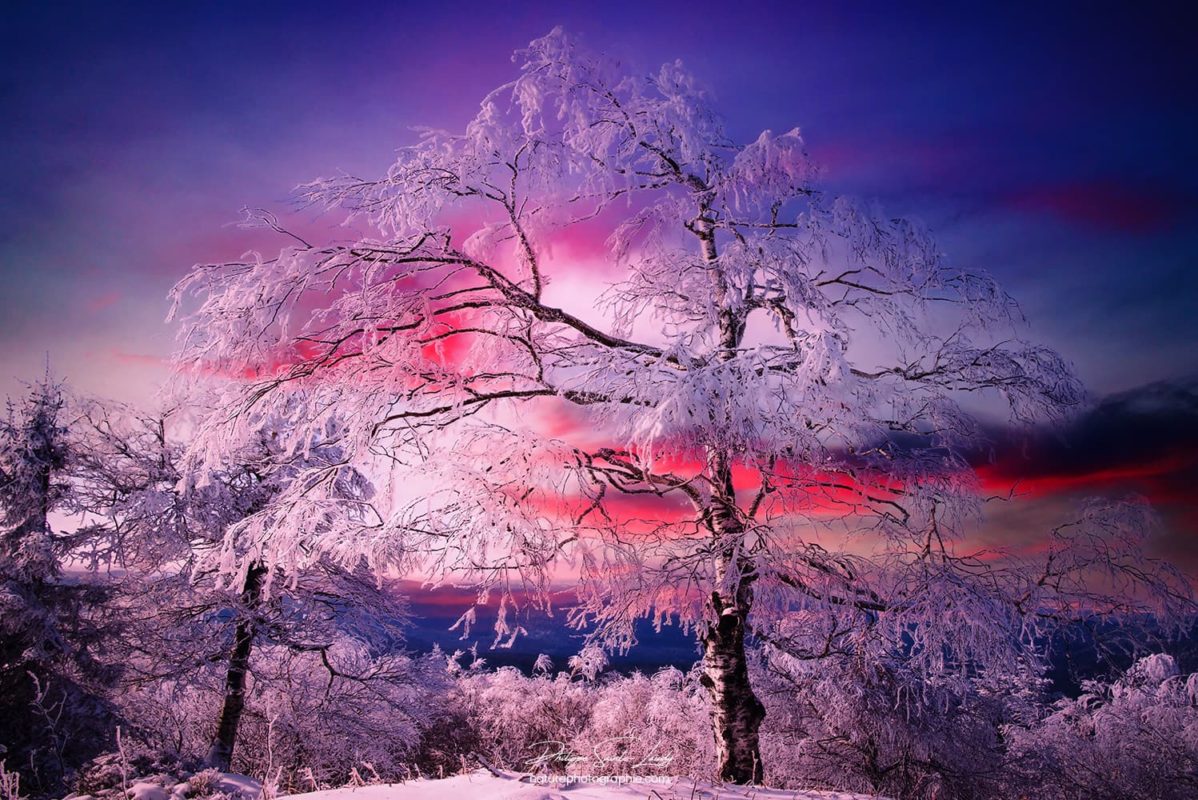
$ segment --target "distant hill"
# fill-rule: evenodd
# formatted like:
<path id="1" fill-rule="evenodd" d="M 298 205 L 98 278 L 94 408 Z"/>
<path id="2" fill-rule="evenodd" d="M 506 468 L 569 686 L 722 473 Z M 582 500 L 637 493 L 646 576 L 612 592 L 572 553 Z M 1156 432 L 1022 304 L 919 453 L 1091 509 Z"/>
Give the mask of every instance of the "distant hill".
<path id="1" fill-rule="evenodd" d="M 513 666 L 530 673 L 538 654 L 548 654 L 557 669 L 566 669 L 567 659 L 581 649 L 586 633 L 567 626 L 567 611 L 573 599 L 569 590 L 563 590 L 552 617 L 528 606 L 520 611 L 518 622 L 528 633 L 517 637 L 510 648 L 493 647 L 497 604 L 475 607 L 477 620 L 467 637 L 449 627 L 472 605 L 476 595 L 469 589 L 450 587 L 423 590 L 415 581 L 401 584 L 411 611 L 411 626 L 407 633 L 408 645 L 417 652 L 427 652 L 438 646 L 447 653 L 477 647 L 477 654 L 493 667 Z M 1106 677 L 1126 669 L 1138 655 L 1128 642 L 1127 629 L 1108 626 L 1093 631 L 1078 627 L 1055 641 L 1048 675 L 1056 691 L 1073 697 L 1080 693 L 1082 680 Z M 624 672 L 641 671 L 649 674 L 669 665 L 687 672 L 700 656 L 694 637 L 681 631 L 677 626 L 665 626 L 659 633 L 646 621 L 637 626 L 638 645 L 625 654 L 612 654 L 610 668 Z M 1198 671 L 1198 631 L 1191 631 L 1189 636 L 1146 649 L 1173 654 L 1183 672 Z M 1146 621 L 1135 631 L 1135 638 L 1151 638 L 1152 625 Z"/>
<path id="2" fill-rule="evenodd" d="M 511 646 L 492 649 L 497 608 L 494 602 L 488 606 L 476 606 L 477 622 L 473 625 L 468 637 L 463 638 L 461 629 L 448 630 L 475 600 L 473 591 L 452 587 L 421 589 L 417 583 L 404 584 L 412 617 L 407 636 L 409 646 L 418 652 L 428 652 L 436 645 L 448 653 L 477 646 L 478 655 L 492 666 L 514 666 L 526 672 L 530 672 L 538 654 L 548 654 L 558 669 L 565 669 L 568 658 L 581 649 L 586 633 L 567 626 L 567 610 L 572 598 L 569 592 L 562 592 L 562 606 L 556 608 L 552 617 L 536 609 L 522 609 L 517 623 L 527 629 L 527 634 L 518 636 Z M 640 644 L 624 655 L 611 654 L 611 667 L 624 672 L 639 671 L 650 673 L 667 666 L 674 666 L 686 672 L 700 656 L 693 636 L 683 633 L 677 626 L 667 626 L 657 633 L 650 623 L 638 624 L 637 634 Z"/>

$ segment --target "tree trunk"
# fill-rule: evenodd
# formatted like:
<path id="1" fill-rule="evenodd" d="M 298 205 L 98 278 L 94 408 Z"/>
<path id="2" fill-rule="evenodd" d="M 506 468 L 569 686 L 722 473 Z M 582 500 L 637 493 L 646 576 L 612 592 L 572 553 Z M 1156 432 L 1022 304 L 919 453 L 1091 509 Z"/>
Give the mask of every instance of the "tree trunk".
<path id="1" fill-rule="evenodd" d="M 253 619 L 243 615 L 237 622 L 233 647 L 230 653 L 226 675 L 224 699 L 215 736 L 204 761 L 205 766 L 227 772 L 230 768 L 237 733 L 245 702 L 245 687 L 255 633 L 255 624 Z M 243 612 L 255 610 L 259 602 L 262 581 L 266 573 L 266 568 L 255 564 L 248 571 L 242 591 Z"/>
<path id="2" fill-rule="evenodd" d="M 711 622 L 703 638 L 703 684 L 709 692 L 719 780 L 737 784 L 760 784 L 764 775 L 759 744 L 759 731 L 766 710 L 753 691 L 750 682 L 745 642 L 756 572 L 739 553 L 744 544 L 745 530 L 731 502 L 725 499 L 711 513 L 713 543 L 722 551 L 715 565 L 716 589 L 712 591 L 708 610 Z M 734 497 L 730 459 L 721 453 L 712 453 L 712 473 L 720 478 L 725 497 Z"/>
<path id="3" fill-rule="evenodd" d="M 759 728 L 765 717 L 765 709 L 754 693 L 750 684 L 745 647 L 745 619 L 735 607 L 723 608 L 716 624 L 703 639 L 703 673 L 701 681 L 708 690 L 715 738 L 719 779 L 736 784 L 761 784 L 763 775 L 759 744 Z M 718 604 L 718 595 L 712 598 Z"/>
<path id="4" fill-rule="evenodd" d="M 719 554 L 716 566 L 716 588 L 711 597 L 711 623 L 703 638 L 703 684 L 709 691 L 719 779 L 734 784 L 761 784 L 763 775 L 759 743 L 759 728 L 765 717 L 765 709 L 750 685 L 745 645 L 746 626 L 752 603 L 752 585 L 757 574 L 742 554 L 745 533 L 744 520 L 738 508 L 732 470 L 733 453 L 718 446 L 708 449 L 708 473 L 716 490 L 709 512 L 713 549 Z M 715 223 L 708 194 L 702 197 L 696 218 L 687 226 L 699 239 L 702 258 L 709 267 L 714 302 L 718 310 L 719 349 L 715 357 L 724 362 L 734 360 L 745 335 L 746 315 L 742 304 L 732 302 L 730 289 L 719 266 Z"/>

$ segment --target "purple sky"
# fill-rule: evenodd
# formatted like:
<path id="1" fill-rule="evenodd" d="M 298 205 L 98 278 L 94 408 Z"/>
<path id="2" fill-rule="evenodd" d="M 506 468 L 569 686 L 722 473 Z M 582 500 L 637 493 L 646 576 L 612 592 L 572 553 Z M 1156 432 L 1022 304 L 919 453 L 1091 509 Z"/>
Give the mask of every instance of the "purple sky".
<path id="1" fill-rule="evenodd" d="M 736 137 L 801 125 L 813 156 L 827 166 L 830 186 L 881 200 L 889 210 L 929 222 L 951 257 L 996 274 L 1023 304 L 1036 336 L 1066 353 L 1097 397 L 1120 393 L 1078 427 L 1081 440 L 1042 458 L 1078 480 L 1043 484 L 1065 494 L 1092 488 L 1145 491 L 1163 503 L 1174 530 L 1170 548 L 1189 556 L 1198 513 L 1189 497 L 1198 446 L 1198 123 L 1198 59 L 1192 53 L 1192 30 L 1167 11 L 1089 4 L 1072 9 L 1004 3 L 1000 11 L 904 4 L 724 3 L 360 4 L 338 3 L 6 3 L 0 34 L 0 167 L 5 189 L 0 195 L 0 393 L 11 394 L 40 371 L 46 352 L 75 388 L 142 402 L 162 376 L 173 333 L 163 322 L 168 288 L 196 261 L 235 257 L 258 240 L 230 224 L 244 205 L 282 209 L 294 184 L 341 170 L 373 175 L 384 171 L 395 147 L 412 139 L 411 126 L 461 127 L 486 91 L 513 74 L 510 52 L 559 23 L 588 43 L 644 70 L 679 57 L 709 86 Z"/>

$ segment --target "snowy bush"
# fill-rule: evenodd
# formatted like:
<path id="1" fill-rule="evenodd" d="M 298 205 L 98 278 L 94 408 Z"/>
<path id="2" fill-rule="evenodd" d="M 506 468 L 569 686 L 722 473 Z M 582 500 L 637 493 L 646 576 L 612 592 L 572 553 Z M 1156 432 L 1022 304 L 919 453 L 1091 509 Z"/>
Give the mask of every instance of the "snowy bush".
<path id="1" fill-rule="evenodd" d="M 8 771 L 5 760 L 0 760 L 0 800 L 24 800 L 20 786 L 20 775 L 18 772 Z"/>
<path id="2" fill-rule="evenodd" d="M 574 750 L 588 758 L 586 769 L 593 772 L 596 761 L 605 762 L 602 771 L 643 775 L 656 774 L 708 778 L 714 770 L 714 753 L 707 700 L 694 674 L 688 675 L 669 667 L 650 677 L 638 673 L 602 684 L 596 690 L 589 723 L 572 744 Z"/>
<path id="3" fill-rule="evenodd" d="M 1027 783 L 1037 787 L 1035 796 L 1047 800 L 1100 800 L 1135 797 L 1167 800 L 1198 797 L 1198 673 L 1183 677 L 1172 657 L 1159 653 L 1139 660 L 1115 683 L 1087 682 L 1080 698 L 1060 700 L 1045 718 L 1028 727 L 1010 726 L 1006 731 L 1014 766 Z"/>
<path id="4" fill-rule="evenodd" d="M 522 771 L 531 771 L 538 756 L 556 747 L 548 743 L 570 744 L 586 728 L 595 699 L 593 688 L 562 673 L 554 677 L 545 674 L 529 677 L 508 666 L 492 672 L 471 672 L 460 678 L 454 699 L 461 707 L 482 756 L 495 765 Z M 555 759 L 543 764 L 551 771 L 564 771 L 564 765 Z"/>
<path id="5" fill-rule="evenodd" d="M 377 780 L 396 780 L 409 776 L 415 750 L 432 715 L 430 698 L 440 690 L 441 667 L 428 658 L 412 659 L 400 656 L 375 659 L 357 648 L 339 654 L 331 671 L 318 658 L 302 657 L 282 649 L 257 671 L 264 684 L 243 722 L 245 727 L 234 763 L 238 771 L 271 779 L 278 777 L 279 788 L 292 791 L 312 788 L 312 782 L 322 786 L 339 786 L 355 780 L 355 773 L 377 776 Z"/>
<path id="6" fill-rule="evenodd" d="M 429 699 L 444 689 L 445 676 L 432 659 L 397 656 L 374 658 L 349 643 L 330 656 L 327 666 L 316 653 L 297 653 L 284 648 L 262 648 L 257 655 L 232 767 L 235 772 L 275 781 L 282 790 L 297 791 L 344 785 L 352 780 L 355 772 L 380 775 L 380 779 L 395 780 L 409 776 L 422 730 L 428 726 L 438 702 Z M 214 717 L 224 695 L 218 668 L 174 684 L 159 683 L 130 694 L 122 703 L 126 714 L 139 720 L 136 736 L 143 749 L 188 765 L 199 765 L 210 742 Z"/>
<path id="7" fill-rule="evenodd" d="M 261 793 L 258 783 L 242 776 L 227 775 L 214 769 L 206 769 L 192 773 L 190 768 L 180 762 L 142 754 L 131 756 L 126 752 L 115 752 L 98 757 L 91 762 L 81 775 L 76 792 L 68 796 L 67 800 L 259 800 Z"/>
<path id="8" fill-rule="evenodd" d="M 99 755 L 90 761 L 79 771 L 74 784 L 74 797 L 92 797 L 98 800 L 124 800 L 136 786 L 157 787 L 168 794 L 198 768 L 195 762 L 188 763 L 171 754 L 157 752 L 139 742 L 122 740 L 119 750 Z M 201 796 L 197 793 L 188 796 Z"/>
<path id="9" fill-rule="evenodd" d="M 491 671 L 469 670 L 459 677 L 451 700 L 460 711 L 455 722 L 470 733 L 457 739 L 461 758 L 479 757 L 494 766 L 520 771 L 606 775 L 613 774 L 711 776 L 715 762 L 706 699 L 696 678 L 668 668 L 652 676 L 608 674 L 597 679 L 564 672 L 553 676 L 542 670 L 530 677 L 511 667 Z"/>
<path id="10" fill-rule="evenodd" d="M 1002 724 L 1024 717 L 1041 690 L 1040 682 L 1027 675 L 952 681 L 919 675 L 898 659 L 885 660 L 840 655 L 806 662 L 775 655 L 761 662 L 759 676 L 767 709 L 762 740 L 768 784 L 792 788 L 820 787 L 880 794 L 904 800 L 1008 797 L 1000 780 L 1004 763 Z"/>

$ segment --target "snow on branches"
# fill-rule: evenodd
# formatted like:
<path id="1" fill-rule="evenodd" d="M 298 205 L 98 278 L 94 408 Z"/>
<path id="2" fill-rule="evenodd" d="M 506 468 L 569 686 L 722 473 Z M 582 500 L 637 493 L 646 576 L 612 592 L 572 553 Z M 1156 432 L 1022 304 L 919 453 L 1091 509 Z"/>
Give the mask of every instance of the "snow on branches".
<path id="1" fill-rule="evenodd" d="M 1082 404 L 1085 394 L 1060 355 L 1020 338 L 1022 319 L 1013 301 L 989 276 L 952 265 L 921 226 L 824 190 L 798 130 L 734 142 L 697 81 L 676 62 L 643 76 L 582 50 L 559 29 L 517 52 L 518 76 L 487 95 L 463 132 L 427 131 L 377 180 L 345 175 L 302 186 L 304 202 L 344 213 L 371 234 L 317 244 L 289 232 L 269 213 L 250 216 L 285 237 L 278 254 L 198 266 L 174 288 L 175 314 L 183 321 L 176 361 L 184 385 L 215 373 L 231 377 L 192 450 L 203 460 L 252 436 L 266 420 L 280 420 L 280 448 L 305 453 L 335 419 L 343 458 L 376 476 L 378 519 L 321 515 L 331 482 L 301 478 L 293 514 L 256 533 L 253 557 L 293 561 L 323 550 L 342 560 L 364 553 L 376 567 L 420 568 L 434 581 L 467 576 L 512 603 L 517 583 L 542 597 L 554 564 L 568 562 L 580 577 L 581 619 L 598 623 L 597 638 L 609 646 L 629 646 L 638 617 L 677 618 L 706 642 L 714 691 L 748 690 L 742 650 L 745 633 L 780 640 L 770 629 L 796 609 L 820 608 L 850 627 L 881 625 L 899 648 L 913 627 L 930 667 L 966 669 L 1025 636 L 1027 619 L 1076 601 L 1054 571 L 1030 589 L 1020 568 L 999 567 L 984 554 L 957 553 L 959 534 L 981 511 L 967 454 L 982 434 L 965 398 L 992 394 L 1022 423 L 1059 418 Z M 577 269 L 554 246 L 597 227 L 608 233 L 602 266 L 612 285 L 601 298 L 572 296 Z M 726 779 L 749 779 L 754 753 L 745 753 Z M 760 722 L 747 713 L 737 724 L 742 735 Z M 1090 565 L 1116 553 L 1102 544 Z"/>

